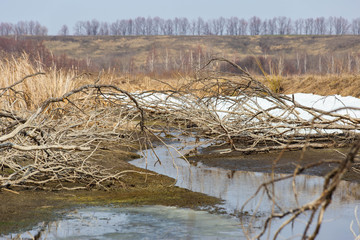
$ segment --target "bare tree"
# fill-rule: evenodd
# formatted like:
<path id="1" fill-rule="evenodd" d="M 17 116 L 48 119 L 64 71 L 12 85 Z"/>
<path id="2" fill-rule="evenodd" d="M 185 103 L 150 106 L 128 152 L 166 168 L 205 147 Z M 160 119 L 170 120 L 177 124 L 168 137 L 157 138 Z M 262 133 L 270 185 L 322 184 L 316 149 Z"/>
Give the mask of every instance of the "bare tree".
<path id="1" fill-rule="evenodd" d="M 196 28 L 196 34 L 198 35 L 202 35 L 203 33 L 204 26 L 205 24 L 204 20 L 200 17 L 197 19 Z"/>
<path id="2" fill-rule="evenodd" d="M 262 22 L 261 29 L 261 34 L 264 35 L 268 35 L 269 33 L 268 24 L 268 20 L 266 19 Z"/>
<path id="3" fill-rule="evenodd" d="M 46 36 L 48 34 L 48 30 L 47 27 L 43 26 L 39 26 L 39 28 L 37 28 L 35 33 L 37 34 L 35 35 L 42 36 Z"/>
<path id="4" fill-rule="evenodd" d="M 87 35 L 98 35 L 99 28 L 100 26 L 100 22 L 98 20 L 94 19 L 93 19 L 90 24 L 89 27 L 90 25 L 90 34 Z M 88 22 L 87 24 L 89 24 Z"/>
<path id="5" fill-rule="evenodd" d="M 187 35 L 189 28 L 189 22 L 187 18 L 181 18 L 179 19 L 178 28 L 178 34 L 181 35 Z"/>
<path id="6" fill-rule="evenodd" d="M 342 35 L 350 32 L 355 35 L 360 35 L 360 19 L 353 19 L 351 23 L 346 19 L 342 17 L 330 17 L 326 19 L 322 17 L 293 20 L 287 17 L 275 17 L 271 19 L 262 20 L 255 16 L 247 20 L 236 17 L 212 19 L 205 21 L 200 17 L 196 19 L 189 20 L 186 18 L 163 19 L 159 17 L 151 18 L 138 17 L 134 19 L 124 19 L 118 20 L 112 23 L 103 22 L 101 23 L 95 19 L 88 21 L 78 21 L 74 27 L 74 35 L 176 35 L 261 35 L 274 35 L 278 34 L 280 35 L 301 34 L 310 35 L 314 34 L 319 35 L 330 34 Z M 12 34 L 19 35 L 47 35 L 48 29 L 35 21 L 20 21 L 16 24 L 4 23 L 0 23 L 0 35 L 8 35 Z M 59 31 L 58 35 L 63 35 L 64 31 Z"/>
<path id="7" fill-rule="evenodd" d="M 211 32 L 215 35 L 220 35 L 220 29 L 219 24 L 217 20 L 218 19 L 212 19 L 211 21 L 210 19 L 210 24 Z"/>
<path id="8" fill-rule="evenodd" d="M 173 35 L 174 33 L 174 25 L 172 20 L 171 19 L 167 19 L 164 24 L 163 29 L 163 34 L 166 35 Z"/>
<path id="9" fill-rule="evenodd" d="M 221 17 L 217 19 L 217 22 L 219 30 L 219 35 L 223 35 L 224 34 L 225 26 L 226 21 L 225 18 Z"/>
<path id="10" fill-rule="evenodd" d="M 76 23 L 73 30 L 74 31 L 74 35 L 80 36 L 81 35 L 86 35 L 85 22 L 81 21 L 80 21 L 76 22 Z"/>
<path id="11" fill-rule="evenodd" d="M 360 35 L 360 18 L 357 18 L 352 20 L 351 28 L 352 34 L 356 35 Z"/>
<path id="12" fill-rule="evenodd" d="M 98 35 L 109 35 L 110 31 L 109 24 L 106 22 L 101 22 L 100 25 L 98 33 Z"/>
<path id="13" fill-rule="evenodd" d="M 277 18 L 274 17 L 273 19 L 269 19 L 268 22 L 268 34 L 273 35 L 277 34 L 278 27 L 277 26 L 278 22 L 277 24 Z"/>
<path id="14" fill-rule="evenodd" d="M 300 19 L 295 20 L 294 25 L 294 30 L 295 34 L 299 35 L 303 34 L 304 30 L 303 31 L 304 27 L 304 20 L 300 18 Z"/>
<path id="15" fill-rule="evenodd" d="M 35 21 L 29 21 L 27 22 L 21 22 L 21 24 L 19 24 L 19 28 L 23 28 L 23 32 L 28 35 L 33 35 L 42 36 L 47 35 L 48 30 L 47 29 L 46 27 L 41 25 L 39 22 Z"/>
<path id="16" fill-rule="evenodd" d="M 350 26 L 348 20 L 342 17 L 336 17 L 334 18 L 334 22 L 335 34 L 338 35 L 343 35 L 347 33 Z"/>
<path id="17" fill-rule="evenodd" d="M 291 34 L 292 28 L 291 23 L 291 19 L 286 17 L 280 17 L 277 19 L 278 27 L 278 34 L 283 35 L 287 34 L 287 35 Z"/>
<path id="18" fill-rule="evenodd" d="M 174 20 L 173 18 L 173 34 L 175 35 L 179 35 L 179 31 L 180 19 L 176 17 L 175 18 Z"/>
<path id="19" fill-rule="evenodd" d="M 239 20 L 238 25 L 238 35 L 247 35 L 248 33 L 248 22 L 244 19 L 243 18 Z"/>
<path id="20" fill-rule="evenodd" d="M 69 35 L 69 30 L 67 25 L 63 25 L 60 29 L 58 33 L 58 35 L 65 36 Z"/>
<path id="21" fill-rule="evenodd" d="M 31 20 L 32 21 L 27 22 L 27 27 L 28 31 L 27 31 L 29 35 L 35 35 L 35 28 L 36 24 L 40 24 L 36 22 Z"/>
<path id="22" fill-rule="evenodd" d="M 143 17 L 137 17 L 134 21 L 134 25 L 135 35 L 145 35 L 146 31 L 145 23 L 146 25 L 146 19 Z"/>
<path id="23" fill-rule="evenodd" d="M 324 17 L 319 17 L 315 19 L 314 24 L 314 34 L 318 35 L 322 35 L 326 34 L 326 28 L 327 30 L 326 21 Z"/>
<path id="24" fill-rule="evenodd" d="M 153 32 L 154 28 L 153 23 L 153 19 L 150 17 L 149 16 L 146 20 L 145 25 L 145 35 L 151 35 L 155 34 Z"/>
<path id="25" fill-rule="evenodd" d="M 14 27 L 14 31 L 15 35 L 27 35 L 28 33 L 27 25 L 26 22 L 22 21 L 19 21 Z"/>
<path id="26" fill-rule="evenodd" d="M 192 19 L 189 26 L 189 33 L 192 35 L 196 35 L 197 25 L 197 20 L 193 19 Z"/>
<path id="27" fill-rule="evenodd" d="M 213 35 L 211 28 L 208 22 L 205 22 L 203 28 L 203 35 Z"/>
<path id="28" fill-rule="evenodd" d="M 128 34 L 128 20 L 124 20 L 124 19 L 122 20 L 118 20 L 114 22 L 110 25 L 109 30 L 111 35 L 123 35 L 123 36 Z"/>
<path id="29" fill-rule="evenodd" d="M 334 34 L 335 28 L 335 19 L 334 17 L 330 17 L 327 19 L 328 25 L 328 34 L 330 35 Z"/>
<path id="30" fill-rule="evenodd" d="M 84 24 L 84 26 L 86 34 L 87 35 L 89 36 L 92 35 L 93 32 L 92 27 L 91 21 L 85 21 Z"/>
<path id="31" fill-rule="evenodd" d="M 310 35 L 314 34 L 314 19 L 312 18 L 307 18 L 306 20 L 305 18 L 304 25 L 304 34 L 306 35 Z"/>
<path id="32" fill-rule="evenodd" d="M 134 33 L 134 21 L 131 19 L 130 19 L 125 22 L 127 23 L 126 25 L 127 27 L 126 26 L 127 30 L 127 35 L 133 35 Z"/>
<path id="33" fill-rule="evenodd" d="M 154 35 L 159 35 L 160 33 L 160 31 L 161 27 L 160 27 L 163 21 L 164 20 L 159 17 L 154 17 L 153 20 L 153 29 L 152 31 Z"/>
<path id="34" fill-rule="evenodd" d="M 238 27 L 239 19 L 236 17 L 232 17 L 228 19 L 227 22 L 226 29 L 227 27 L 227 34 L 230 35 L 238 35 Z"/>
<path id="35" fill-rule="evenodd" d="M 120 20 L 118 20 L 110 24 L 109 31 L 110 29 L 110 34 L 113 35 L 121 35 L 120 32 L 121 32 L 120 27 Z"/>
<path id="36" fill-rule="evenodd" d="M 258 17 L 255 16 L 249 19 L 249 31 L 250 35 L 258 35 L 260 34 L 261 24 L 261 19 Z"/>
<path id="37" fill-rule="evenodd" d="M 1 23 L 0 24 L 0 35 L 5 36 L 10 35 L 14 33 L 14 28 L 13 24 L 4 22 L 3 22 Z"/>

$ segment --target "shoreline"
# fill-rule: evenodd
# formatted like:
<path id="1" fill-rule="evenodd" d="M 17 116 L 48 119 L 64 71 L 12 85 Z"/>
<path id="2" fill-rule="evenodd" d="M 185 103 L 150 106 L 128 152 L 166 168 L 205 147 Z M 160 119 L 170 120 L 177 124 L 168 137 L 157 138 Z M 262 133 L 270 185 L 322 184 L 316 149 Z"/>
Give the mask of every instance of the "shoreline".
<path id="1" fill-rule="evenodd" d="M 204 149 L 197 155 L 192 156 L 187 158 L 194 164 L 198 164 L 199 162 L 210 167 L 217 167 L 229 170 L 271 173 L 274 167 L 274 172 L 277 173 L 293 174 L 297 165 L 303 166 L 312 163 L 327 160 L 342 160 L 347 152 L 349 148 L 328 148 L 318 149 L 310 148 L 304 151 L 300 150 L 284 151 L 285 152 L 275 151 L 266 153 L 244 154 L 238 152 L 222 153 L 226 148 L 211 146 Z M 324 176 L 338 165 L 334 163 L 324 163 L 320 165 L 307 170 L 303 174 L 317 176 Z M 343 180 L 360 183 L 359 173 L 358 174 L 352 170 L 346 173 L 343 177 Z M 277 165 L 273 166 L 273 161 L 277 161 Z"/>
<path id="2" fill-rule="evenodd" d="M 157 205 L 172 206 L 195 209 L 206 206 L 213 206 L 221 202 L 220 199 L 174 186 L 175 180 L 169 177 L 136 167 L 127 162 L 138 156 L 136 153 L 126 151 L 109 149 L 104 151 L 99 151 L 103 157 L 97 160 L 107 167 L 112 166 L 113 170 L 120 171 L 132 170 L 142 172 L 147 174 L 131 173 L 127 173 L 124 178 L 122 184 L 118 183 L 108 191 L 100 190 L 77 190 L 73 191 L 69 190 L 52 191 L 19 189 L 19 192 L 0 191 L 0 200 L 2 203 L 0 206 L 0 235 L 31 229 L 37 224 L 43 222 L 55 221 L 64 213 L 72 209 L 87 206 L 103 206 L 110 205 L 118 207 L 127 206 Z M 15 191 L 18 189 L 10 189 Z"/>

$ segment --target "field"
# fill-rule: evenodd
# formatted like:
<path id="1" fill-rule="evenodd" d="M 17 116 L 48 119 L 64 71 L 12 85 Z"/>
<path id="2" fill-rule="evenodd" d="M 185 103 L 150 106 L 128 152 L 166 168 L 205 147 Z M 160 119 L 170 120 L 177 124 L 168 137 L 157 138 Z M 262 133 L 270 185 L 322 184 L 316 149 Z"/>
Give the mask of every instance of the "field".
<path id="1" fill-rule="evenodd" d="M 55 37 L 31 37 L 32 39 L 43 40 L 46 47 L 55 55 L 66 55 L 72 58 L 85 60 L 89 66 L 100 66 L 114 73 L 120 73 L 121 77 L 120 82 L 134 82 L 133 87 L 140 86 L 148 88 L 147 84 L 154 85 L 152 78 L 160 78 L 170 82 L 176 82 L 181 78 L 188 77 L 193 78 L 195 72 L 208 62 L 211 58 L 221 57 L 237 63 L 242 67 L 257 75 L 260 81 L 266 82 L 258 62 L 252 58 L 260 58 L 260 65 L 270 75 L 276 75 L 281 77 L 282 93 L 288 93 L 303 92 L 324 95 L 338 94 L 343 96 L 350 95 L 359 97 L 360 49 L 359 36 L 129 36 L 125 37 L 109 36 L 84 37 L 78 36 L 63 37 L 57 36 Z M 221 68 L 219 62 L 213 69 Z"/>
<path id="2" fill-rule="evenodd" d="M 65 53 L 70 56 L 76 58 L 84 58 L 89 57 L 93 59 L 101 59 L 105 57 L 133 57 L 137 63 L 143 62 L 149 53 L 154 49 L 161 52 L 167 49 L 172 57 L 179 56 L 181 52 L 195 50 L 200 47 L 205 52 L 213 56 L 219 56 L 227 58 L 231 60 L 252 54 L 257 55 L 267 55 L 271 56 L 280 55 L 285 55 L 293 57 L 297 54 L 319 55 L 327 53 L 332 54 L 359 53 L 360 49 L 360 42 L 358 36 L 129 36 L 125 37 L 115 36 L 98 36 L 94 37 L 88 36 L 72 36 L 64 37 L 56 36 L 54 37 L 30 37 L 32 38 L 44 40 L 47 47 L 55 54 L 60 54 Z"/>

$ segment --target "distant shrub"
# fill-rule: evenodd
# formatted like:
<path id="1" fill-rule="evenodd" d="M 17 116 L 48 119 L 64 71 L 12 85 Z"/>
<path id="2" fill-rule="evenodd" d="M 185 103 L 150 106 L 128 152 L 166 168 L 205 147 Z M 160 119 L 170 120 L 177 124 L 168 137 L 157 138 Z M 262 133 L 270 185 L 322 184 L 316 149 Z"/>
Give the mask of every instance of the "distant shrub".
<path id="1" fill-rule="evenodd" d="M 35 40 L 31 39 L 19 39 L 3 37 L 0 37 L 0 56 L 5 57 L 13 56 L 14 57 L 19 57 L 23 54 L 26 53 L 31 63 L 36 64 L 41 63 L 45 67 L 51 67 L 55 66 L 59 69 L 71 69 L 75 68 L 79 70 L 90 70 L 90 65 L 85 63 L 87 62 L 81 59 L 81 60 L 74 59 L 69 57 L 65 54 L 58 56 L 53 55 L 46 47 L 42 41 Z"/>

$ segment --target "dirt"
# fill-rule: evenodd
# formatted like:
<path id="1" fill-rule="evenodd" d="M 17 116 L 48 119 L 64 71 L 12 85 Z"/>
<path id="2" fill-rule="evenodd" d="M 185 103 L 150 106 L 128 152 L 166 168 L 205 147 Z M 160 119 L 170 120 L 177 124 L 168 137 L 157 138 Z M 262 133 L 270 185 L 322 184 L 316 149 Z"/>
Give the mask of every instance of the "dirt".
<path id="1" fill-rule="evenodd" d="M 55 191 L 57 192 L 11 189 L 18 192 L 0 191 L 0 235 L 29 229 L 38 223 L 46 221 L 51 221 L 74 208 L 91 205 L 127 206 L 132 205 L 159 205 L 195 208 L 202 206 L 213 206 L 222 200 L 174 186 L 174 179 L 135 167 L 126 161 L 140 156 L 126 148 L 121 148 L 114 145 L 102 146 L 94 155 L 93 161 L 107 168 L 111 168 L 115 171 L 128 170 L 135 170 L 143 173 L 130 173 L 125 176 L 122 183 L 108 191 L 95 190 L 69 191 Z M 346 153 L 347 149 L 308 149 L 302 157 L 302 151 L 292 151 L 281 153 L 277 152 L 245 155 L 236 152 L 226 153 L 220 153 L 227 149 L 216 147 L 208 147 L 198 155 L 189 159 L 194 164 L 201 162 L 209 166 L 225 168 L 225 169 L 264 172 L 272 172 L 273 160 L 279 160 L 274 168 L 277 173 L 292 173 L 297 164 L 303 165 L 326 159 L 340 159 L 344 157 L 336 151 Z M 337 165 L 333 164 L 323 164 L 306 172 L 311 175 L 324 175 Z M 359 175 L 350 171 L 345 175 L 344 180 L 360 182 Z"/>
<path id="2" fill-rule="evenodd" d="M 237 170 L 257 172 L 265 172 L 269 173 L 274 170 L 277 173 L 293 173 L 296 167 L 326 160 L 340 160 L 344 158 L 344 154 L 346 154 L 348 149 L 345 148 L 341 149 L 308 149 L 304 152 L 299 150 L 297 151 L 275 152 L 261 153 L 245 155 L 236 151 L 228 153 L 225 152 L 229 150 L 222 147 L 216 147 L 212 146 L 202 150 L 202 151 L 199 155 L 188 158 L 194 164 L 201 162 L 206 165 L 212 167 L 218 167 L 235 171 Z M 325 163 L 312 168 L 303 173 L 310 175 L 325 176 L 330 171 L 338 165 L 335 163 Z M 360 183 L 360 175 L 351 170 L 344 175 L 343 179 L 349 181 Z M 276 161 L 275 166 L 273 163 Z"/>
<path id="3" fill-rule="evenodd" d="M 121 149 L 102 148 L 96 152 L 97 159 L 96 161 L 106 167 L 112 167 L 113 170 L 136 170 L 147 174 L 130 173 L 125 176 L 122 183 L 108 191 L 97 190 L 67 191 L 58 191 L 54 192 L 48 191 L 21 190 L 15 189 L 0 191 L 0 235 L 29 229 L 40 222 L 54 220 L 60 215 L 76 207 L 92 205 L 110 205 L 114 206 L 141 205 L 157 205 L 174 206 L 192 208 L 197 208 L 201 206 L 212 206 L 220 202 L 220 199 L 208 196 L 204 194 L 196 193 L 174 186 L 175 182 L 174 179 L 141 169 L 137 168 L 124 161 L 138 157 L 138 154 Z"/>

